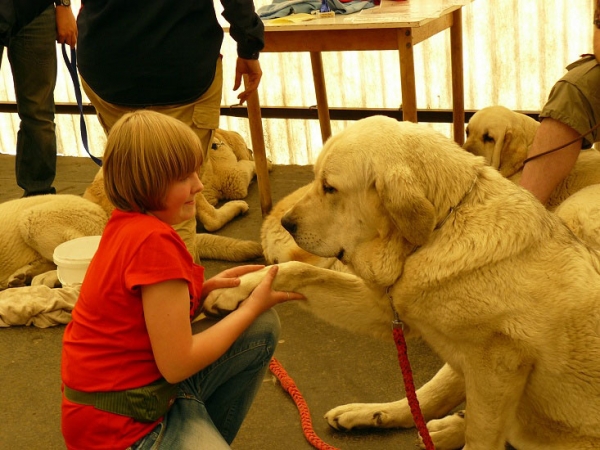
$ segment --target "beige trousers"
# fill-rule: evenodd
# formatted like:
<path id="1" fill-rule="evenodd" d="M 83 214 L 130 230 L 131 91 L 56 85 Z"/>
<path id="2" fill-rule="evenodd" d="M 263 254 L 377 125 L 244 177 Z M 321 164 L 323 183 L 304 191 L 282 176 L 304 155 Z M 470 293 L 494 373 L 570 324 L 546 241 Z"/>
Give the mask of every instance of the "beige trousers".
<path id="1" fill-rule="evenodd" d="M 204 161 L 206 160 L 208 150 L 212 142 L 215 130 L 219 125 L 223 78 L 222 69 L 222 61 L 219 57 L 213 82 L 207 91 L 193 103 L 177 105 L 159 106 L 149 106 L 144 108 L 176 118 L 189 126 L 198 136 L 202 144 Z M 107 135 L 113 125 L 125 114 L 137 108 L 116 105 L 102 100 L 81 77 L 81 84 L 86 94 L 96 110 L 98 119 Z M 184 241 L 191 254 L 196 259 L 195 243 L 196 229 L 196 219 L 194 218 L 173 227 Z"/>

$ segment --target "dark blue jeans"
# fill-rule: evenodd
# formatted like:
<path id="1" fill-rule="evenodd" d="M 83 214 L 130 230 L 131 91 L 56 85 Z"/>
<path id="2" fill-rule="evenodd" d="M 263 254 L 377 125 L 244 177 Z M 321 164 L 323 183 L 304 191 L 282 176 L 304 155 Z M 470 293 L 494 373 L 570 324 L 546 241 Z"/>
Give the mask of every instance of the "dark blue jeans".
<path id="1" fill-rule="evenodd" d="M 162 422 L 154 430 L 130 447 L 131 450 L 220 450 L 229 449 L 260 387 L 277 344 L 280 330 L 279 318 L 275 310 L 271 309 L 262 314 L 238 339 L 223 356 L 214 363 L 181 383 L 178 398 Z M 202 321 L 201 327 L 210 326 L 210 321 Z M 194 326 L 194 332 L 200 331 Z"/>
<path id="2" fill-rule="evenodd" d="M 25 191 L 25 195 L 54 192 L 53 184 L 56 172 L 57 149 L 54 118 L 55 114 L 54 92 L 57 74 L 56 39 L 56 22 L 54 5 L 50 5 L 46 10 L 18 32 L 9 42 L 7 54 L 13 76 L 20 126 L 17 136 L 16 161 L 15 167 L 17 184 Z M 0 61 L 4 47 L 0 47 Z"/>

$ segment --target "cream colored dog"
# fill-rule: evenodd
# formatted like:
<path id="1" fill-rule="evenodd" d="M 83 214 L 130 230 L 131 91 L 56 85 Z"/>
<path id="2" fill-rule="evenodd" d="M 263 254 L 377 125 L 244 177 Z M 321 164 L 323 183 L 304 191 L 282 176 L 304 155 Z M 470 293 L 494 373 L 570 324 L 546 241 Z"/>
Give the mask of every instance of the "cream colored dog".
<path id="1" fill-rule="evenodd" d="M 249 186 L 256 173 L 254 160 L 251 151 L 240 134 L 236 132 L 217 129 L 213 140 L 213 145 L 208 151 L 207 163 L 203 165 L 202 182 L 204 186 L 202 193 L 209 204 L 215 206 L 222 200 L 241 200 L 247 197 Z M 270 162 L 267 169 L 271 169 Z"/>
<path id="2" fill-rule="evenodd" d="M 523 163 L 532 144 L 534 136 L 540 123 L 525 114 L 518 113 L 502 106 L 491 106 L 477 111 L 471 118 L 466 129 L 467 138 L 462 148 L 478 156 L 483 156 L 490 165 L 499 170 L 502 175 L 518 184 L 522 173 Z M 546 205 L 551 211 L 572 194 L 587 186 L 600 183 L 600 153 L 593 148 L 580 153 L 577 163 L 567 178 L 555 189 Z"/>
<path id="3" fill-rule="evenodd" d="M 54 249 L 65 241 L 88 235 L 100 235 L 107 220 L 107 213 L 99 206 L 75 195 L 47 195 L 17 199 L 0 204 L 0 233 L 3 243 L 0 247 L 0 290 L 12 287 L 20 287 L 29 284 L 36 275 L 56 269 L 53 260 Z M 54 285 L 56 279 L 46 282 Z"/>
<path id="4" fill-rule="evenodd" d="M 322 257 L 339 259 L 356 274 L 344 273 L 294 261 L 281 264 L 273 288 L 304 293 L 313 312 L 333 324 L 388 338 L 395 311 L 400 316 L 409 335 L 422 337 L 447 364 L 416 393 L 437 449 L 501 450 L 507 441 L 520 450 L 599 449 L 600 443 L 600 255 L 579 241 L 560 219 L 542 206 L 533 196 L 506 179 L 481 158 L 473 156 L 429 127 L 382 117 L 373 117 L 356 122 L 327 141 L 315 165 L 315 180 L 281 220 L 302 250 Z M 325 415 L 330 425 L 338 429 L 374 427 L 412 427 L 414 422 L 405 399 L 388 404 L 349 404 L 333 409 Z M 232 310 L 256 287 L 265 271 L 245 275 L 239 288 L 214 291 L 207 300 L 206 308 L 214 313 Z M 465 417 L 444 415 L 465 401 Z"/>
<path id="5" fill-rule="evenodd" d="M 204 188 L 201 194 L 196 196 L 196 218 L 203 226 L 205 230 L 210 232 L 217 231 L 236 217 L 248 211 L 249 205 L 241 199 L 247 197 L 249 186 L 255 174 L 255 165 L 251 153 L 240 134 L 232 131 L 217 129 L 213 141 L 213 147 L 206 152 L 208 156 L 202 167 L 201 176 Z M 101 169 L 85 193 L 84 197 L 103 206 L 105 210 L 110 211 L 112 207 L 104 195 L 103 178 Z M 229 200 L 218 208 L 214 207 L 222 200 Z"/>

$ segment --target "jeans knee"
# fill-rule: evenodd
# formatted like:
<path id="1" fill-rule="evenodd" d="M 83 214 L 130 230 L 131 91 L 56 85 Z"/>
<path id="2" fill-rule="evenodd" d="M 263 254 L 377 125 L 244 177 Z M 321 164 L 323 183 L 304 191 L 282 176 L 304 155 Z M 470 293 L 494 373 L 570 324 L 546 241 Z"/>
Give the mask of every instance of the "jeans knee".
<path id="1" fill-rule="evenodd" d="M 260 334 L 265 343 L 265 347 L 269 357 L 270 358 L 273 354 L 278 343 L 281 329 L 281 325 L 279 317 L 277 313 L 274 309 L 269 309 L 256 319 L 252 327 L 253 331 Z"/>

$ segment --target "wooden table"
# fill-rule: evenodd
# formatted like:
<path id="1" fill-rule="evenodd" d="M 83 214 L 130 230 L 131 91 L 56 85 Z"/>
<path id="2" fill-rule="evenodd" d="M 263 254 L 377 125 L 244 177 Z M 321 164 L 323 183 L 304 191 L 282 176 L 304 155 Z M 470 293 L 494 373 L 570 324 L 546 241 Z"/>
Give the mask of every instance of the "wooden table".
<path id="1" fill-rule="evenodd" d="M 454 139 L 462 145 L 464 138 L 464 105 L 462 27 L 462 7 L 473 0 L 423 0 L 383 1 L 381 6 L 350 15 L 337 15 L 333 18 L 322 18 L 293 24 L 275 25 L 265 21 L 265 47 L 261 52 L 310 52 L 320 126 L 323 142 L 332 135 L 321 51 L 354 51 L 397 50 L 399 54 L 403 120 L 417 122 L 415 70 L 413 49 L 415 45 L 446 29 L 450 29 L 451 49 L 453 120 Z M 252 144 L 254 153 L 262 214 L 266 215 L 272 207 L 271 195 L 259 99 L 256 93 L 248 99 L 248 114 Z"/>

